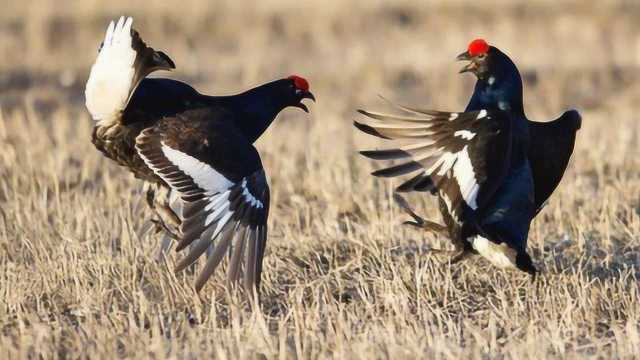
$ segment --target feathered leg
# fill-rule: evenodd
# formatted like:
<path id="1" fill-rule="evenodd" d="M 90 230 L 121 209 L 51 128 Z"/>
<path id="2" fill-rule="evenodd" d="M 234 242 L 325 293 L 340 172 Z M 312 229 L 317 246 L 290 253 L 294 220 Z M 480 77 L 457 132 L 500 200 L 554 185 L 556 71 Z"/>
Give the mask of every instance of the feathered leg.
<path id="1" fill-rule="evenodd" d="M 415 220 L 413 221 L 406 221 L 402 223 L 408 225 L 409 225 L 439 234 L 446 234 L 447 230 L 445 226 L 440 224 L 423 218 L 417 215 L 411 208 L 406 201 L 400 194 L 394 193 L 394 199 L 399 206 L 409 215 Z"/>
<path id="2" fill-rule="evenodd" d="M 423 218 L 416 214 L 401 195 L 394 193 L 394 199 L 399 206 L 409 215 L 413 218 L 413 221 L 405 221 L 403 224 L 409 225 L 431 232 L 442 235 L 447 235 L 447 228 L 443 225 Z M 436 255 L 450 256 L 449 263 L 454 264 L 468 257 L 472 253 L 464 249 L 449 250 L 435 249 L 431 248 L 430 251 Z"/>
<path id="3" fill-rule="evenodd" d="M 179 240 L 180 228 L 181 222 L 180 218 L 181 208 L 180 199 L 174 196 L 170 190 L 159 185 L 146 182 L 144 186 L 144 190 L 146 194 L 145 198 L 148 205 L 155 213 L 155 218 L 150 221 L 155 224 L 156 233 L 162 233 L 161 245 L 157 256 L 158 262 L 162 260 L 172 247 L 174 242 Z"/>

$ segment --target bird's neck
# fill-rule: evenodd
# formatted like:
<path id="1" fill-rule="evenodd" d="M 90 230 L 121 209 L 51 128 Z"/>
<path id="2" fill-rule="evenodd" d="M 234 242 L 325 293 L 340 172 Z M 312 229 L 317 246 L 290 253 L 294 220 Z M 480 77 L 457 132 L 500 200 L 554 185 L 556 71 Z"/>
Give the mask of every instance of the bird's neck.
<path id="1" fill-rule="evenodd" d="M 474 92 L 467 107 L 467 111 L 480 110 L 480 109 L 509 111 L 524 118 L 525 117 L 523 103 L 523 91 L 522 80 L 517 70 L 514 65 L 513 68 L 506 72 L 489 76 L 484 79 L 479 79 L 476 83 Z"/>
<path id="2" fill-rule="evenodd" d="M 235 115 L 235 121 L 238 128 L 239 128 L 251 143 L 255 142 L 266 130 L 271 124 L 276 117 L 286 106 L 273 91 L 270 90 L 269 83 L 234 96 L 212 97 L 213 101 L 230 109 Z"/>
<path id="3" fill-rule="evenodd" d="M 529 135 L 527 119 L 523 107 L 523 88 L 521 78 L 515 66 L 510 71 L 501 73 L 477 81 L 473 95 L 467 107 L 467 111 L 471 111 L 484 109 L 489 110 L 498 110 L 507 111 L 511 116 L 512 136 L 519 141 L 512 144 L 511 161 L 514 166 L 519 164 L 526 158 L 526 154 L 529 144 Z"/>

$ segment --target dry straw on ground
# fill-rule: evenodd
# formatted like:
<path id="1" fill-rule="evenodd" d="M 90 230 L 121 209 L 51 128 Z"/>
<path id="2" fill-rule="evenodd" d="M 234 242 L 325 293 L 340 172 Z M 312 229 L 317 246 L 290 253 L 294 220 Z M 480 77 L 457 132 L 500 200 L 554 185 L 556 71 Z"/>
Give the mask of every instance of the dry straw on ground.
<path id="1" fill-rule="evenodd" d="M 640 353 L 638 279 L 640 272 L 640 162 L 638 158 L 640 41 L 640 5 L 634 1 L 399 1 L 331 0 L 307 2 L 288 0 L 248 2 L 192 0 L 174 3 L 155 1 L 4 1 L 0 19 L 0 358 L 111 358 L 115 357 L 194 358 L 462 358 L 633 357 Z M 82 87 L 107 21 L 123 13 L 133 15 L 142 34 L 149 44 L 170 54 L 179 67 L 171 76 L 192 82 L 205 93 L 230 93 L 295 72 L 308 77 L 318 100 L 310 116 L 288 109 L 258 143 L 272 187 L 271 235 L 265 265 L 262 312 L 248 312 L 220 287 L 221 274 L 197 297 L 192 289 L 193 273 L 172 274 L 173 254 L 166 263 L 155 262 L 158 236 L 140 233 L 149 213 L 137 204 L 139 185 L 130 174 L 100 156 L 89 142 L 91 122 L 83 106 Z M 572 164 L 552 201 L 532 225 L 529 248 L 544 276 L 534 285 L 523 274 L 498 271 L 479 258 L 452 267 L 428 250 L 447 246 L 447 241 L 399 226 L 403 217 L 389 199 L 393 183 L 368 176 L 375 165 L 355 155 L 357 149 L 381 145 L 351 128 L 357 106 L 382 109 L 377 93 L 407 103 L 452 110 L 463 108 L 474 84 L 470 76 L 459 76 L 453 59 L 475 36 L 483 36 L 509 53 L 520 67 L 525 79 L 525 107 L 534 119 L 550 119 L 568 106 L 582 110 L 584 118 Z M 433 199 L 417 195 L 409 197 L 421 213 L 438 218 Z"/>

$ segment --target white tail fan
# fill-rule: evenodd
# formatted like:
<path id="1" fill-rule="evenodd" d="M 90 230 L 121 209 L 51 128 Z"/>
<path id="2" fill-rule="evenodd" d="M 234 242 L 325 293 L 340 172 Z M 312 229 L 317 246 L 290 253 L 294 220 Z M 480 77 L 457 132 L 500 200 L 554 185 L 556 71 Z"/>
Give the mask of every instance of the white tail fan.
<path id="1" fill-rule="evenodd" d="M 130 16 L 126 20 L 124 16 L 119 19 L 117 23 L 111 22 L 106 32 L 105 38 L 96 60 L 92 67 L 85 91 L 86 105 L 93 119 L 97 121 L 111 121 L 116 119 L 119 113 L 123 111 L 129 99 L 135 73 L 134 64 L 137 53 L 132 47 L 131 29 L 133 20 Z"/>

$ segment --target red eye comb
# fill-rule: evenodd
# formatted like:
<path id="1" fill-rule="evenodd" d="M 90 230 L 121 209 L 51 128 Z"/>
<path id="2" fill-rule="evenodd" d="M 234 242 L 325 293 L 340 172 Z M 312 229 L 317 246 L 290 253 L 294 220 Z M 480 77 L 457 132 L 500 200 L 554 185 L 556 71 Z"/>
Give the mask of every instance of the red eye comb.
<path id="1" fill-rule="evenodd" d="M 485 40 L 481 39 L 475 39 L 470 43 L 468 47 L 468 51 L 469 55 L 473 57 L 487 53 L 489 49 L 489 46 Z"/>
<path id="2" fill-rule="evenodd" d="M 295 87 L 299 89 L 304 91 L 308 91 L 309 89 L 309 84 L 307 80 L 301 77 L 296 75 L 292 75 L 287 78 L 293 80 Z"/>

